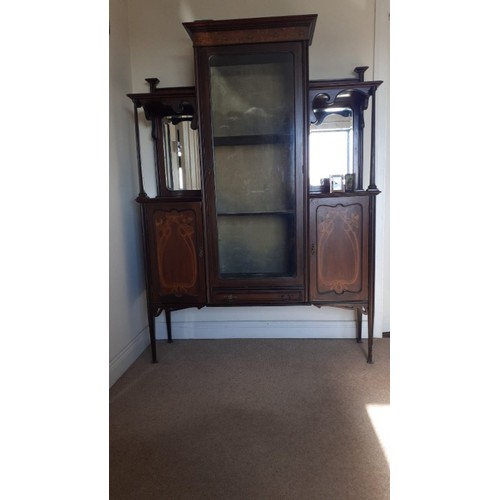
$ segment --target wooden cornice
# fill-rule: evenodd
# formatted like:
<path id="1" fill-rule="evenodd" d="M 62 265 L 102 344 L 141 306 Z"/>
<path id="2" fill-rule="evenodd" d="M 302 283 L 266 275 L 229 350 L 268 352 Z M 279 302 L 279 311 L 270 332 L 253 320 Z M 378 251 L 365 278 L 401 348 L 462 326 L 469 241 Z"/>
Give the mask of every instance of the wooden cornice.
<path id="1" fill-rule="evenodd" d="M 221 20 L 204 20 L 182 23 L 193 42 L 193 47 L 228 45 L 251 43 L 265 43 L 299 41 L 306 41 L 311 44 L 317 17 L 317 13 L 310 15 L 288 16 Z"/>

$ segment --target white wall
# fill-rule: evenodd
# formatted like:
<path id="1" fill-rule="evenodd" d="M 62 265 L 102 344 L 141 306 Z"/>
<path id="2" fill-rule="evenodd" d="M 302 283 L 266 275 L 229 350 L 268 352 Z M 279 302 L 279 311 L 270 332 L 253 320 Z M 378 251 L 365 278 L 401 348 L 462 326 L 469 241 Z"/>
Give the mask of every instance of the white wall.
<path id="1" fill-rule="evenodd" d="M 382 192 L 377 201 L 377 216 L 376 220 L 378 244 L 376 251 L 376 313 L 375 330 L 377 334 L 390 331 L 390 153 L 390 115 L 389 111 L 390 103 L 390 35 L 389 18 L 390 4 L 389 0 L 376 0 L 374 55 L 374 79 L 384 82 L 377 92 L 377 111 L 376 122 L 378 135 L 376 155 L 377 175 L 377 183 Z"/>
<path id="2" fill-rule="evenodd" d="M 128 0 L 131 76 L 119 83 L 123 93 L 149 91 L 144 78 L 155 77 L 160 78 L 160 86 L 185 86 L 194 84 L 193 50 L 190 40 L 181 23 L 198 19 L 218 19 L 318 13 L 318 19 L 310 52 L 310 79 L 346 78 L 354 76 L 352 72 L 355 66 L 366 65 L 370 67 L 365 78 L 389 80 L 388 40 L 389 36 L 388 0 L 275 0 L 244 0 Z M 354 333 L 353 312 L 331 308 L 299 307 L 253 307 L 249 308 L 205 308 L 201 310 L 191 309 L 173 313 L 174 338 L 222 337 L 229 333 L 256 338 L 262 334 L 278 336 L 319 336 L 352 337 Z M 384 229 L 387 221 L 385 185 L 388 138 L 388 84 L 383 84 L 377 93 L 378 120 L 382 125 L 379 130 L 377 157 L 377 185 L 384 192 L 377 197 L 378 223 L 375 329 L 376 337 L 388 329 L 388 307 L 383 298 L 388 291 L 386 241 L 389 232 Z M 116 271 L 122 266 L 132 265 L 133 271 L 122 269 L 123 273 L 134 275 L 134 298 L 139 299 L 136 259 L 137 244 L 132 238 L 138 231 L 130 202 L 133 193 L 121 194 L 121 209 L 128 211 L 126 216 L 116 215 L 121 222 L 127 222 L 132 225 L 123 241 L 127 242 L 129 255 L 115 263 Z M 142 149 L 144 166 L 152 163 L 152 152 L 144 132 Z M 145 326 L 144 308 L 137 306 L 136 312 L 143 322 L 135 318 L 136 329 Z M 157 331 L 158 338 L 165 338 L 164 319 L 160 319 Z M 135 163 L 135 152 L 124 144 L 122 152 L 124 157 L 130 154 Z M 148 191 L 153 175 L 151 169 L 145 186 Z M 129 175 L 131 159 L 122 161 Z M 132 117 L 129 111 L 127 125 L 132 127 Z M 112 4 L 123 6 L 118 0 L 112 0 Z M 126 189 L 132 186 L 129 178 Z M 123 225 L 121 232 L 128 231 Z M 127 120 L 124 110 L 122 118 Z"/>
<path id="3" fill-rule="evenodd" d="M 110 250 L 109 269 L 110 290 L 109 305 L 110 309 L 109 322 L 110 338 L 109 342 L 110 364 L 110 385 L 116 381 L 144 349 L 148 344 L 147 324 L 141 244 L 141 231 L 138 205 L 134 200 L 139 191 L 137 174 L 133 125 L 133 107 L 126 95 L 132 87 L 127 10 L 125 0 L 110 0 L 110 71 L 109 75 L 110 121 L 109 147 L 110 151 L 110 175 L 109 210 L 110 226 L 109 243 Z"/>
<path id="4" fill-rule="evenodd" d="M 230 2 L 226 0 L 128 0 L 129 9 L 133 88 L 134 92 L 149 91 L 144 78 L 154 76 L 160 79 L 160 86 L 194 85 L 193 51 L 191 41 L 181 23 L 198 19 L 219 19 L 281 15 L 319 14 L 313 41 L 310 49 L 310 79 L 324 79 L 334 77 L 351 77 L 354 66 L 369 65 L 370 69 L 366 75 L 367 79 L 373 78 L 373 48 L 375 32 L 375 0 L 254 0 L 234 0 Z"/>

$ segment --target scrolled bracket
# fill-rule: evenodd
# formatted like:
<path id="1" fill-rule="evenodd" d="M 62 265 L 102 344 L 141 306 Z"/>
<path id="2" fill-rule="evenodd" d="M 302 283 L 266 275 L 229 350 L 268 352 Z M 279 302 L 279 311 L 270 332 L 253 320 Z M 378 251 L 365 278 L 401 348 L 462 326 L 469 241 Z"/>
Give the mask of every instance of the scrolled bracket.
<path id="1" fill-rule="evenodd" d="M 332 113 L 331 108 L 334 106 L 337 95 L 343 91 L 340 89 L 334 89 L 331 93 L 327 93 L 323 92 L 319 93 L 313 98 L 312 103 L 312 113 L 315 118 L 311 117 L 311 123 L 316 125 L 320 125 L 328 115 Z M 335 112 L 339 114 L 345 113 L 341 110 Z"/>

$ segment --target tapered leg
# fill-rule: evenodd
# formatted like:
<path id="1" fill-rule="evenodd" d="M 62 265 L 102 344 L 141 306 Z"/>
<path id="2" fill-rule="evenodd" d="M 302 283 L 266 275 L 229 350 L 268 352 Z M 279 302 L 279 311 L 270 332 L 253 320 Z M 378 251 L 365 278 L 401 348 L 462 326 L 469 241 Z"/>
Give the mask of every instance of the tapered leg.
<path id="1" fill-rule="evenodd" d="M 155 321 L 155 315 L 153 309 L 149 307 L 148 310 L 148 317 L 150 337 L 152 357 L 152 362 L 157 364 L 156 344 Z"/>
<path id="2" fill-rule="evenodd" d="M 374 316 L 374 308 L 372 307 L 368 307 L 368 353 L 367 362 L 371 364 L 373 363 L 372 351 L 373 347 L 373 338 Z"/>
<path id="3" fill-rule="evenodd" d="M 168 343 L 172 343 L 172 336 L 171 317 L 171 312 L 169 309 L 165 309 L 166 323 L 167 327 L 167 331 Z"/>
<path id="4" fill-rule="evenodd" d="M 356 338 L 358 343 L 362 343 L 362 310 L 359 306 L 355 308 L 356 314 Z"/>

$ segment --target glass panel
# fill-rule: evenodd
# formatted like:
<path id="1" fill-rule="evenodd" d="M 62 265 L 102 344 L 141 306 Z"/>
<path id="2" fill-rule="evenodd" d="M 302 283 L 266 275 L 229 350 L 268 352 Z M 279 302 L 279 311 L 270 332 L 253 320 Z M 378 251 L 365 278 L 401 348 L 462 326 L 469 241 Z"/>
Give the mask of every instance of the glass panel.
<path id="1" fill-rule="evenodd" d="M 174 116 L 163 118 L 163 127 L 165 150 L 165 158 L 167 187 L 172 190 L 201 190 L 200 165 L 198 145 L 198 131 L 191 128 L 192 116 Z"/>
<path id="2" fill-rule="evenodd" d="M 214 163 L 220 275 L 226 277 L 292 276 L 296 274 L 295 253 L 295 216 L 294 87 L 293 54 L 285 53 L 215 56 L 210 59 L 212 125 L 214 137 Z"/>
<path id="3" fill-rule="evenodd" d="M 290 246 L 294 245 L 293 238 L 294 228 L 290 226 L 290 217 L 286 215 L 272 214 L 258 214 L 256 215 L 235 215 L 218 217 L 218 228 L 220 271 L 221 276 L 230 277 L 246 277 L 251 274 L 256 277 L 275 276 L 289 276 L 294 270 L 293 256 L 290 252 Z"/>
<path id="4" fill-rule="evenodd" d="M 324 119 L 317 124 L 311 124 L 309 141 L 310 151 L 309 179 L 312 186 L 320 186 L 322 179 L 328 179 L 332 175 L 343 175 L 353 172 L 353 113 L 351 108 L 326 108 Z"/>
<path id="5" fill-rule="evenodd" d="M 217 197 L 216 201 L 218 213 L 236 212 L 273 211 L 293 210 L 295 201 L 293 168 L 291 168 L 290 148 L 288 144 L 265 144 L 259 145 L 217 147 L 215 153 Z"/>
<path id="6" fill-rule="evenodd" d="M 294 116 L 293 101 L 293 55 L 288 53 L 224 56 L 214 56 L 210 58 L 212 120 L 213 136 L 230 136 L 274 134 L 291 134 Z"/>

